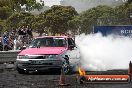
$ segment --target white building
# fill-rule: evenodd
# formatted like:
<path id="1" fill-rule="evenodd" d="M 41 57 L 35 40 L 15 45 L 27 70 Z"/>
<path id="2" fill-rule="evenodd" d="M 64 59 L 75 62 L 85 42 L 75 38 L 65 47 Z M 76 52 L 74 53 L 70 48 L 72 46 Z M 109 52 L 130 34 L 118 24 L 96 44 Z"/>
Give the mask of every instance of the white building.
<path id="1" fill-rule="evenodd" d="M 73 6 L 79 13 L 86 10 L 91 8 L 94 7 L 99 6 L 97 5 L 102 5 L 115 6 L 119 5 L 126 1 L 127 0 L 61 0 L 60 3 L 61 5 L 66 6 Z"/>

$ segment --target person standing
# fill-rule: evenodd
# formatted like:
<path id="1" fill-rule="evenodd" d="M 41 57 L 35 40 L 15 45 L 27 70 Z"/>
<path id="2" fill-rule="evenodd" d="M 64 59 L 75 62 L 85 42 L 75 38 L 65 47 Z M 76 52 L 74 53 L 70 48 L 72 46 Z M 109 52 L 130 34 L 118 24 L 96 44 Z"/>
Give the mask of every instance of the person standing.
<path id="1" fill-rule="evenodd" d="M 3 52 L 4 50 L 7 51 L 8 51 L 8 44 L 9 44 L 7 32 L 4 32 L 4 33 L 2 37 L 3 48 Z"/>
<path id="2" fill-rule="evenodd" d="M 28 45 L 30 43 L 33 37 L 32 31 L 31 27 L 30 29 L 28 25 L 26 28 L 27 35 L 28 39 L 27 37 L 28 41 Z"/>

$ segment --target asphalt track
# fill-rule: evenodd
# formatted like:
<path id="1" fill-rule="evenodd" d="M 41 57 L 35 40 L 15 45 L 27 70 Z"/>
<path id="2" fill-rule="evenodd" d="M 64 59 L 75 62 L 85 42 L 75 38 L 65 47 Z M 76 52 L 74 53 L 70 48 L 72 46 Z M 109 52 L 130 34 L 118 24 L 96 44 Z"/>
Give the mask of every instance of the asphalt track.
<path id="1" fill-rule="evenodd" d="M 98 84 L 81 84 L 77 83 L 77 82 L 76 78 L 78 74 L 77 73 L 64 76 L 66 77 L 66 84 L 70 84 L 67 86 L 59 86 L 60 73 L 59 75 L 59 73 L 51 72 L 31 72 L 28 74 L 21 74 L 17 73 L 17 71 L 13 68 L 6 68 L 2 69 L 4 68 L 0 69 L 0 88 L 132 88 L 132 81 L 131 83 L 119 84 L 100 84 L 102 83 Z M 109 70 L 111 71 L 107 71 L 91 72 L 87 72 L 87 74 L 127 74 L 127 70 Z"/>

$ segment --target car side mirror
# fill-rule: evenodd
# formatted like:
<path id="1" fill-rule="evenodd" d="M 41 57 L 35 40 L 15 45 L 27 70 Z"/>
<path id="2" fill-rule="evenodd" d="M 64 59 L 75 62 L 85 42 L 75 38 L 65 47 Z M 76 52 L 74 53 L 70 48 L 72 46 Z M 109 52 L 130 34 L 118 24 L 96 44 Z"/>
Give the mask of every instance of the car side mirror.
<path id="1" fill-rule="evenodd" d="M 75 45 L 69 45 L 68 48 L 70 50 L 74 50 Z"/>

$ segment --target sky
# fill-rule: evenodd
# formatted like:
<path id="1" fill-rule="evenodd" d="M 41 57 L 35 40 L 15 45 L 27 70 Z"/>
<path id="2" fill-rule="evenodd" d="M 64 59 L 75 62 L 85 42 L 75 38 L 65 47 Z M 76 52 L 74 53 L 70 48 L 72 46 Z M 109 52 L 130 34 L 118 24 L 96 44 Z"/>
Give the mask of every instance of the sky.
<path id="1" fill-rule="evenodd" d="M 62 0 L 65 2 L 61 3 L 61 4 L 65 6 L 73 6 L 76 10 L 79 14 L 80 13 L 91 8 L 95 7 L 99 5 L 104 5 L 113 6 L 113 7 L 121 4 L 126 1 L 128 0 Z M 60 1 L 63 1 L 61 0 L 41 0 L 44 1 L 45 6 L 47 6 L 51 7 L 53 5 L 60 5 Z M 39 2 L 41 1 L 39 0 L 35 0 Z"/>
<path id="2" fill-rule="evenodd" d="M 51 7 L 53 5 L 60 5 L 60 1 L 62 0 L 41 0 L 43 1 L 44 1 L 45 5 L 46 6 L 50 6 Z M 36 0 L 38 3 L 40 0 Z"/>

